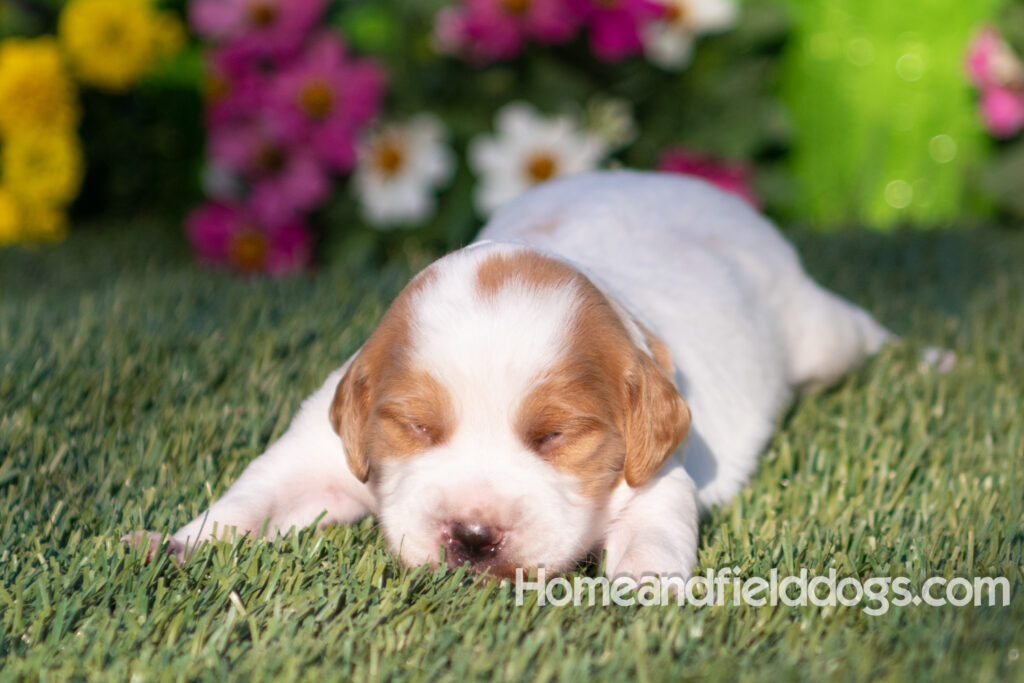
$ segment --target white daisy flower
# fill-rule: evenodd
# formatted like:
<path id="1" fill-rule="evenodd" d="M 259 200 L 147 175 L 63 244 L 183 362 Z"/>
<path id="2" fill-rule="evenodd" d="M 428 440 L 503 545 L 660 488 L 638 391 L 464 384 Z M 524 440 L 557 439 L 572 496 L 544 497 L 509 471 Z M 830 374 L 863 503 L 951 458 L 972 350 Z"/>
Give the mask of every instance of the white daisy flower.
<path id="1" fill-rule="evenodd" d="M 496 135 L 480 136 L 472 141 L 469 151 L 469 162 L 480 178 L 475 197 L 478 210 L 488 216 L 499 207 L 534 186 L 553 178 L 594 169 L 607 152 L 606 144 L 598 136 L 585 132 L 574 118 L 564 115 L 547 118 L 527 103 L 515 102 L 507 105 L 500 110 L 496 118 Z"/>
<path id="2" fill-rule="evenodd" d="M 450 179 L 454 168 L 453 156 L 446 143 L 446 133 L 441 121 L 431 114 L 419 114 L 403 124 L 395 123 L 378 128 L 362 141 L 353 178 L 354 187 L 361 204 L 363 215 L 371 223 L 380 228 L 420 222 L 430 216 L 435 206 L 435 190 Z"/>
<path id="3" fill-rule="evenodd" d="M 664 16 L 659 19 L 648 23 L 645 27 L 642 35 L 645 54 L 650 61 L 663 68 L 677 70 L 691 62 L 695 38 L 700 35 L 726 30 L 734 24 L 738 13 L 734 0 L 656 0 L 665 6 Z"/>

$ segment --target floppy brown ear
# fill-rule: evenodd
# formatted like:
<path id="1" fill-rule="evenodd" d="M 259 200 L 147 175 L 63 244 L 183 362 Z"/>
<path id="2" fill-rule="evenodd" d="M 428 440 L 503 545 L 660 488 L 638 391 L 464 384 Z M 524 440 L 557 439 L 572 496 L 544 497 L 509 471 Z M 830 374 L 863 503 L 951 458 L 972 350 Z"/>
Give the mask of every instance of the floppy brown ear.
<path id="1" fill-rule="evenodd" d="M 626 456 L 624 466 L 624 476 L 628 485 L 635 488 L 648 483 L 686 436 L 690 425 L 690 409 L 664 368 L 645 353 L 639 352 L 637 361 L 628 376 L 627 411 L 625 425 Z"/>
<path id="2" fill-rule="evenodd" d="M 357 355 L 338 384 L 330 410 L 330 420 L 334 430 L 340 435 L 350 470 L 362 483 L 369 479 L 369 460 L 366 447 L 366 430 L 371 407 L 369 376 L 365 362 Z"/>

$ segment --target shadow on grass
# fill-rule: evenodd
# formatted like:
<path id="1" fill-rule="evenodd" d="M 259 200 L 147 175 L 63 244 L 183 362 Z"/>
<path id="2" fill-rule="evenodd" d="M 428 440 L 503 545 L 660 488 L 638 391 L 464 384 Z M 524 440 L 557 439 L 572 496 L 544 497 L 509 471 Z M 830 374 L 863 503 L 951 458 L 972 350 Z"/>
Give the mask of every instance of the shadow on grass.
<path id="1" fill-rule="evenodd" d="M 979 229 L 971 230 L 902 231 L 890 234 L 861 231 L 850 231 L 828 234 L 797 232 L 788 235 L 799 250 L 806 270 L 821 284 L 867 308 L 892 330 L 901 335 L 909 332 L 908 323 L 912 316 L 926 313 L 946 317 L 964 315 L 973 299 L 982 291 L 1003 285 L 1019 271 L 1024 254 L 1024 233 L 1010 230 Z"/>

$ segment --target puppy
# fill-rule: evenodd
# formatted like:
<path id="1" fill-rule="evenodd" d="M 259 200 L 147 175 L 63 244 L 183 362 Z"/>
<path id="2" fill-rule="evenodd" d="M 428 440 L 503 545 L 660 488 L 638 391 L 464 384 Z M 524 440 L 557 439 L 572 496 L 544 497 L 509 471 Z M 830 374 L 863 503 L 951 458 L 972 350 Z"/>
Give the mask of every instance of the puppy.
<path id="1" fill-rule="evenodd" d="M 566 571 L 591 552 L 602 551 L 607 575 L 689 575 L 696 562 L 699 511 L 728 501 L 749 479 L 781 411 L 797 390 L 829 385 L 883 345 L 890 335 L 864 311 L 819 287 L 805 274 L 793 249 L 768 222 L 742 201 L 698 179 L 627 171 L 581 174 L 543 184 L 498 212 L 473 244 L 433 263 L 402 290 L 366 343 L 304 403 L 286 433 L 251 464 L 220 500 L 174 534 L 166 548 L 182 560 L 197 543 L 238 533 L 282 534 L 295 527 L 344 523 L 375 513 L 391 549 L 410 565 L 443 563 L 506 576 L 519 567 Z M 141 531 L 125 539 L 155 548 L 160 535 Z"/>

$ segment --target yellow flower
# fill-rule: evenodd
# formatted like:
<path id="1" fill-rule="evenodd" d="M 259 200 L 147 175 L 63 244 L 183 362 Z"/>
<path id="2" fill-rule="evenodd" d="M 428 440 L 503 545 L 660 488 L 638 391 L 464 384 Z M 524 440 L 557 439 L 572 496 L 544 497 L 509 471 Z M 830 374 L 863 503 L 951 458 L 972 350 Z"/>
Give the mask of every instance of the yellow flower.
<path id="1" fill-rule="evenodd" d="M 18 241 L 20 234 L 21 211 L 16 196 L 4 187 L 0 187 L 0 247 Z"/>
<path id="2" fill-rule="evenodd" d="M 156 11 L 151 0 L 71 0 L 65 6 L 60 16 L 58 30 L 59 38 L 74 72 L 82 82 L 110 91 L 123 91 L 129 88 L 160 58 L 180 48 L 184 41 L 184 29 L 172 15 Z"/>
<path id="3" fill-rule="evenodd" d="M 69 203 L 77 194 L 81 181 L 83 170 L 82 154 L 77 138 L 70 132 L 50 132 L 27 131 L 9 137 L 0 151 L 0 167 L 6 185 L 25 204 L 58 206 Z"/>
<path id="4" fill-rule="evenodd" d="M 73 85 L 66 72 L 57 43 L 51 38 L 26 39 L 10 38 L 0 42 L 0 134 L 11 134 L 27 129 L 68 129 L 76 126 L 79 114 Z"/>

